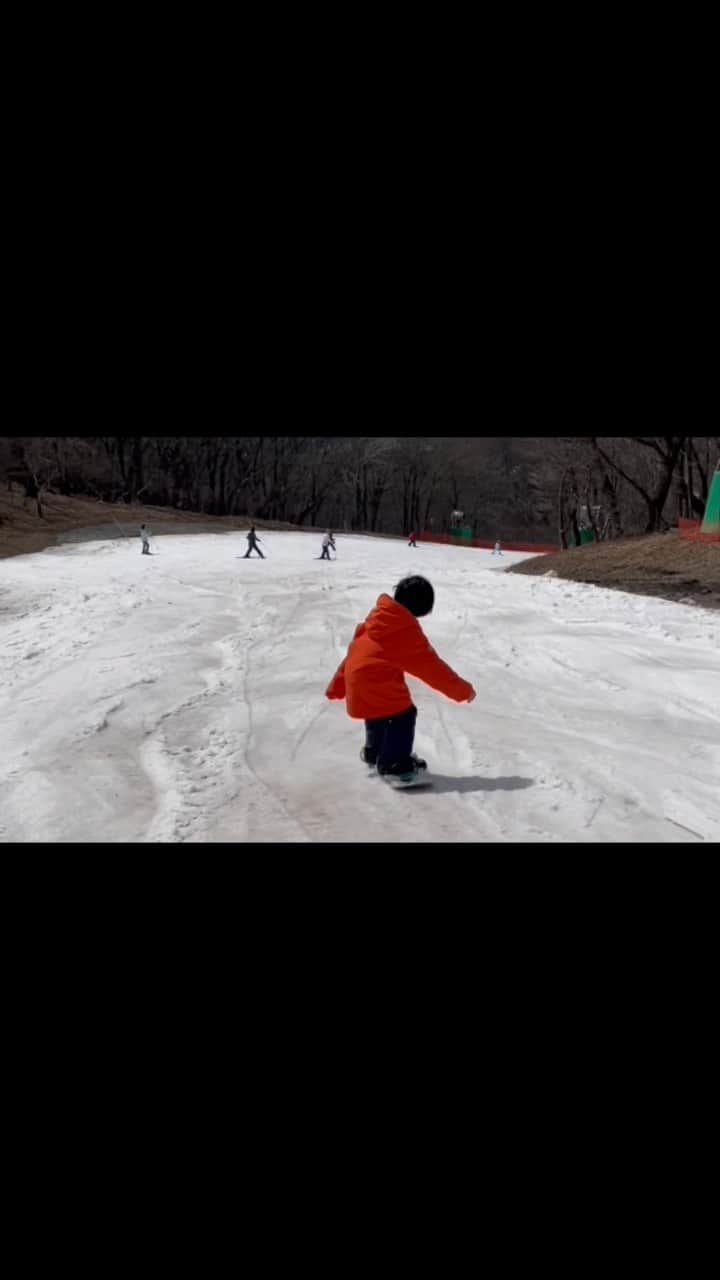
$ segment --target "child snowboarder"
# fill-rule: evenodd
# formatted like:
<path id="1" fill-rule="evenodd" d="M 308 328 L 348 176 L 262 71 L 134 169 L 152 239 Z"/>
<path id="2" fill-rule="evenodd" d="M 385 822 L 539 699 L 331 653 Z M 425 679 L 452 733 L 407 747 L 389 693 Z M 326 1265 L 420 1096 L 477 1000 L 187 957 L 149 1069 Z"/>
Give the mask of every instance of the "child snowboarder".
<path id="1" fill-rule="evenodd" d="M 409 539 L 408 546 L 411 547 L 416 547 L 417 545 L 416 533 L 412 531 L 409 535 Z"/>
<path id="2" fill-rule="evenodd" d="M 493 551 L 492 555 L 502 555 L 502 550 L 500 541 L 498 540 L 495 545 Z"/>
<path id="3" fill-rule="evenodd" d="M 248 546 L 248 550 L 243 558 L 249 558 L 252 550 L 256 550 L 260 558 L 265 558 L 258 545 L 261 540 L 257 536 L 253 525 L 247 535 Z"/>
<path id="4" fill-rule="evenodd" d="M 322 542 L 322 553 L 320 559 L 331 559 L 329 552 L 330 547 L 336 554 L 336 548 L 332 532 L 328 530 L 323 537 Z"/>
<path id="5" fill-rule="evenodd" d="M 144 523 L 141 525 L 139 530 L 142 541 L 142 554 L 150 554 L 150 531 Z"/>
<path id="6" fill-rule="evenodd" d="M 440 658 L 428 641 L 417 620 L 431 612 L 434 604 L 434 590 L 424 577 L 412 576 L 401 581 L 395 589 L 394 598 L 381 594 L 374 609 L 356 629 L 347 654 L 327 688 L 326 695 L 329 700 L 345 699 L 347 712 L 352 719 L 365 719 L 366 743 L 360 757 L 395 785 L 411 785 L 417 781 L 418 771 L 428 766 L 412 752 L 417 714 L 404 678 L 404 672 L 415 676 L 457 702 L 471 702 L 477 697 L 472 685 L 461 678 Z"/>

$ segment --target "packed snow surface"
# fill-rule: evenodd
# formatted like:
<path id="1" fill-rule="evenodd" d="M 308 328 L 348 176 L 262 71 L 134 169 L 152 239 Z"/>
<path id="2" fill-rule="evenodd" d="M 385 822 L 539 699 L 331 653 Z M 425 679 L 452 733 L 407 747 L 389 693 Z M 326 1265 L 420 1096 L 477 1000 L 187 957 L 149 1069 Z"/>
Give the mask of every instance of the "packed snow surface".
<path id="1" fill-rule="evenodd" d="M 503 570 L 523 555 L 494 556 L 487 551 L 338 534 L 336 561 L 321 562 L 319 534 L 259 532 L 268 559 L 246 558 L 243 533 L 162 537 L 153 556 L 142 557 L 140 539 L 85 542 L 0 562 L 0 841 L 302 842 L 359 841 L 379 843 L 517 841 L 700 842 L 720 837 L 720 618 L 718 613 L 547 577 L 508 575 Z M 458 705 L 409 677 L 419 714 L 415 750 L 428 761 L 434 787 L 410 792 L 393 791 L 359 761 L 364 728 L 323 693 L 353 634 L 378 597 L 411 571 L 425 573 L 436 589 L 436 610 L 421 623 L 440 656 L 476 686 L 473 704 Z"/>

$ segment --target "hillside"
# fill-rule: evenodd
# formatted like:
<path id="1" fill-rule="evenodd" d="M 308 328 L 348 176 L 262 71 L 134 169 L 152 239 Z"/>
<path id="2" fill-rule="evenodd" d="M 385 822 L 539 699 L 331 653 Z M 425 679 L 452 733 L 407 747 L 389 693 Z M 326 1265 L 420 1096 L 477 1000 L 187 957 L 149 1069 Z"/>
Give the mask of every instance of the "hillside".
<path id="1" fill-rule="evenodd" d="M 510 568 L 508 572 L 540 575 L 554 573 L 561 578 L 713 608 L 720 608 L 720 544 L 697 543 L 680 538 L 676 531 L 594 544 L 529 559 Z M 246 516 L 219 517 L 142 504 L 109 504 L 95 499 L 46 494 L 42 498 L 43 517 L 38 516 L 35 500 L 25 498 L 20 487 L 0 490 L 0 559 L 39 551 L 56 544 L 60 536 L 74 530 L 83 530 L 106 525 L 109 536 L 124 534 L 135 535 L 141 522 L 147 522 L 153 531 L 181 533 L 246 529 L 250 525 Z M 257 520 L 257 528 L 291 530 L 294 526 L 279 521 Z"/>
<path id="2" fill-rule="evenodd" d="M 427 543 L 412 551 L 401 538 L 379 544 L 374 538 L 342 534 L 337 561 L 318 561 L 317 534 L 267 532 L 269 560 L 244 559 L 244 533 L 163 537 L 158 556 L 142 557 L 137 541 L 83 541 L 42 554 L 5 559 L 0 567 L 0 844 L 101 845 L 225 845 L 235 856 L 254 844 L 271 851 L 279 844 L 367 844 L 391 848 L 466 845 L 481 855 L 490 844 L 627 844 L 710 843 L 720 838 L 719 740 L 720 663 L 715 613 L 554 579 L 516 577 L 488 551 Z M 379 594 L 420 564 L 436 587 L 436 606 L 421 626 L 440 656 L 479 691 L 472 705 L 447 699 L 419 679 L 409 678 L 418 716 L 415 747 L 428 766 L 431 786 L 408 793 L 393 791 L 359 759 L 365 727 L 324 694 L 355 629 Z"/>
<path id="3" fill-rule="evenodd" d="M 621 539 L 613 542 L 594 543 L 556 553 L 549 557 L 536 557 L 511 568 L 508 572 L 541 575 L 551 573 L 565 579 L 712 608 L 720 608 L 720 544 L 699 543 L 681 538 L 675 529 L 667 533 Z"/>
<path id="4" fill-rule="evenodd" d="M 0 558 L 37 552 L 56 544 L 59 536 L 72 530 L 108 526 L 108 536 L 136 535 L 139 525 L 145 521 L 155 533 L 174 531 L 179 533 L 246 529 L 250 526 L 247 517 L 214 517 L 171 508 L 139 504 L 105 503 L 95 498 L 68 497 L 56 494 L 44 494 L 42 498 L 43 517 L 38 516 L 36 499 L 24 498 L 22 487 L 14 485 L 11 490 L 0 489 Z M 257 528 L 290 529 L 294 527 L 281 522 L 257 520 Z"/>

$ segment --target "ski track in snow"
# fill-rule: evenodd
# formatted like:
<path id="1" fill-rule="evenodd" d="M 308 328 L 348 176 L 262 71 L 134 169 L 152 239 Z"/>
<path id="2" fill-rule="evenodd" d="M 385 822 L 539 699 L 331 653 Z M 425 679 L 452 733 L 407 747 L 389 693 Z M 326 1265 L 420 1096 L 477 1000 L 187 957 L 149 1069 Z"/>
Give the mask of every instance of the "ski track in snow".
<path id="1" fill-rule="evenodd" d="M 413 843 L 466 841 L 699 843 L 720 837 L 720 618 L 713 612 L 549 578 L 506 575 L 504 569 L 524 556 L 506 554 L 501 565 L 485 551 L 423 545 L 414 553 L 401 541 L 339 535 L 337 560 L 318 561 L 318 534 L 265 533 L 266 559 L 237 559 L 244 533 L 159 538 L 157 555 L 140 557 L 139 540 L 73 544 L 0 563 L 0 841 L 341 842 Z M 415 749 L 428 760 L 434 786 L 409 793 L 392 791 L 361 765 L 363 727 L 323 693 L 359 622 L 381 594 L 410 572 L 425 572 L 436 589 L 436 608 L 422 626 L 442 657 L 477 688 L 477 702 L 460 707 L 413 679 L 408 680 L 419 712 Z"/>

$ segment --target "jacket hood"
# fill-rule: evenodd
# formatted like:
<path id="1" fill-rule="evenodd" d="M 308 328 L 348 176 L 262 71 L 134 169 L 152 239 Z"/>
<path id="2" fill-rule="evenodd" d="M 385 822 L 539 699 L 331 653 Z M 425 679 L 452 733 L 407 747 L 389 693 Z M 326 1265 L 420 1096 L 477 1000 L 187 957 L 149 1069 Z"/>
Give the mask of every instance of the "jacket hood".
<path id="1" fill-rule="evenodd" d="M 368 616 L 366 623 L 366 632 L 370 639 L 377 642 L 382 642 L 394 637 L 404 630 L 414 629 L 418 627 L 418 621 L 410 611 L 386 594 L 382 594 L 378 599 L 375 607 Z"/>

